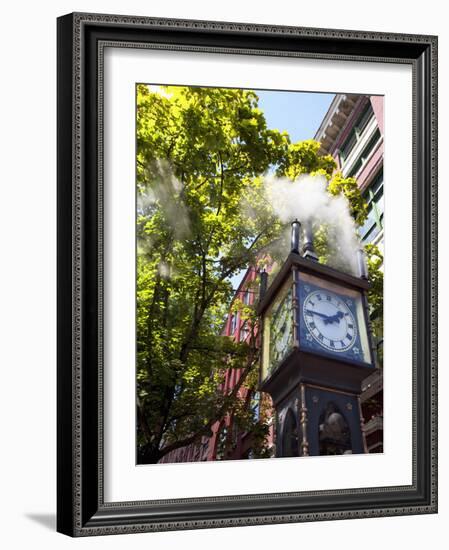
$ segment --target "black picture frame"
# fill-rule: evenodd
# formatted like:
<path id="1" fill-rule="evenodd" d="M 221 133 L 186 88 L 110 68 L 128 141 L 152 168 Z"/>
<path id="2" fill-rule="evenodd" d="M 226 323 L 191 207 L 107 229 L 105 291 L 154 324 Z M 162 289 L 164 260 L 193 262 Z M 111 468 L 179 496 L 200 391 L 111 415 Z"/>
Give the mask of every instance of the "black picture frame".
<path id="1" fill-rule="evenodd" d="M 58 34 L 58 125 L 58 290 L 58 402 L 57 531 L 73 536 L 79 536 L 278 523 L 428 513 L 437 512 L 437 91 L 437 37 L 431 36 L 166 19 L 96 14 L 75 13 L 60 17 L 57 22 Z M 225 49 L 227 54 L 249 52 L 255 55 L 300 55 L 311 58 L 406 63 L 413 68 L 413 312 L 413 485 L 297 493 L 243 495 L 155 501 L 148 494 L 148 501 L 105 503 L 103 497 L 102 460 L 102 398 L 102 158 L 101 153 L 102 127 L 98 107 L 101 101 L 102 55 L 101 44 L 106 41 L 126 45 L 137 43 L 143 47 L 154 44 L 180 48 Z"/>

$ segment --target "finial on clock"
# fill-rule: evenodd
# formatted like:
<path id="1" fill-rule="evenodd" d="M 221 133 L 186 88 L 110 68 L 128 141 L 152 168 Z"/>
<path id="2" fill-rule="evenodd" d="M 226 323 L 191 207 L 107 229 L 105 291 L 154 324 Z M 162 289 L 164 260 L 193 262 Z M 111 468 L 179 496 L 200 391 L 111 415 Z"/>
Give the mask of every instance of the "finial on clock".
<path id="1" fill-rule="evenodd" d="M 291 233 L 291 252 L 298 254 L 300 253 L 299 251 L 300 233 L 301 223 L 296 219 L 291 224 L 292 228 Z"/>
<path id="2" fill-rule="evenodd" d="M 357 258 L 359 274 L 360 278 L 367 280 L 368 280 L 368 274 L 365 253 L 363 249 L 358 249 L 357 252 Z"/>
<path id="3" fill-rule="evenodd" d="M 260 274 L 259 297 L 259 301 L 262 300 L 266 292 L 268 284 L 268 274 L 265 268 L 264 267 Z"/>
<path id="4" fill-rule="evenodd" d="M 313 231 L 311 222 L 308 222 L 304 228 L 304 242 L 302 250 L 303 257 L 314 261 L 318 261 L 318 257 L 315 251 L 313 241 Z"/>

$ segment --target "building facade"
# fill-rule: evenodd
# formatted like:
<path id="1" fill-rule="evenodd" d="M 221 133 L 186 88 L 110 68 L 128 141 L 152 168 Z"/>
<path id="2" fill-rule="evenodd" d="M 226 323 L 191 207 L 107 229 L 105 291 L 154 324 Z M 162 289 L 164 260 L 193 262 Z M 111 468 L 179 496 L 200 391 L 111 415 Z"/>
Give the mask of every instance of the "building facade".
<path id="1" fill-rule="evenodd" d="M 208 460 L 235 459 L 248 459 L 254 457 L 254 441 L 250 432 L 239 430 L 238 425 L 231 416 L 227 416 L 213 425 L 207 457 Z M 271 411 L 271 401 L 269 397 L 255 390 L 250 390 L 243 385 L 238 391 L 239 398 L 244 402 L 254 421 L 259 422 L 264 411 L 268 411 L 269 417 L 264 419 L 269 424 L 269 431 L 267 437 L 268 454 L 271 454 L 270 449 L 273 445 L 273 425 Z M 260 272 L 258 268 L 250 266 L 244 275 L 233 300 L 238 300 L 248 306 L 255 306 L 259 297 L 259 280 Z M 223 335 L 232 338 L 237 342 L 246 342 L 250 339 L 251 330 L 248 324 L 239 311 L 234 309 L 232 304 L 230 313 L 224 325 Z M 228 369 L 225 374 L 220 390 L 227 394 L 238 384 L 243 369 Z"/>
<path id="2" fill-rule="evenodd" d="M 384 249 L 384 96 L 368 96 L 337 94 L 329 108 L 314 138 L 321 143 L 321 153 L 332 155 L 344 177 L 355 177 L 368 206 L 367 220 L 359 230 L 361 241 L 365 244 L 377 245 L 382 255 Z M 379 368 L 363 382 L 361 400 L 366 440 L 369 452 L 383 452 L 383 366 L 381 361 L 383 344 L 382 327 L 376 325 L 375 338 Z"/>
<path id="3" fill-rule="evenodd" d="M 360 231 L 361 242 L 376 244 L 383 250 L 383 217 L 384 209 L 383 192 L 384 172 L 383 168 L 384 150 L 384 102 L 382 96 L 365 96 L 337 94 L 334 99 L 314 138 L 321 143 L 321 153 L 332 155 L 344 177 L 355 177 L 368 205 L 368 219 Z"/>

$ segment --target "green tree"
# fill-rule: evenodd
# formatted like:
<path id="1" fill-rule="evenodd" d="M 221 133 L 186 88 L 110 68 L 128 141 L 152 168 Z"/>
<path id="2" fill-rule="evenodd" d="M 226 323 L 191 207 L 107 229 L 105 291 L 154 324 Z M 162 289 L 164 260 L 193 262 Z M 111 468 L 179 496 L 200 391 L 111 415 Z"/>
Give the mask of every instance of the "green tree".
<path id="1" fill-rule="evenodd" d="M 292 144 L 287 133 L 268 128 L 254 92 L 245 90 L 183 87 L 165 87 L 163 93 L 153 93 L 146 85 L 139 85 L 137 91 L 137 190 L 138 194 L 137 331 L 138 454 L 140 463 L 153 463 L 172 450 L 200 440 L 203 435 L 208 435 L 214 423 L 229 414 L 248 429 L 251 421 L 241 404 L 238 393 L 242 383 L 254 388 L 258 357 L 256 338 L 257 322 L 252 311 L 245 311 L 252 333 L 248 343 L 236 343 L 220 334 L 234 294 L 229 278 L 255 262 L 284 229 L 263 197 L 261 175 L 274 168 L 280 174 L 293 178 L 304 172 L 324 173 L 331 182 L 330 192 L 347 194 L 357 222 L 362 223 L 366 213 L 355 183 L 334 174 L 335 164 L 331 156 L 319 156 L 319 144 L 312 141 Z M 239 368 L 241 373 L 238 385 L 227 395 L 218 390 L 225 368 Z M 261 446 L 265 428 L 256 422 L 254 429 Z M 244 198 L 251 196 L 251 203 L 245 203 Z"/>

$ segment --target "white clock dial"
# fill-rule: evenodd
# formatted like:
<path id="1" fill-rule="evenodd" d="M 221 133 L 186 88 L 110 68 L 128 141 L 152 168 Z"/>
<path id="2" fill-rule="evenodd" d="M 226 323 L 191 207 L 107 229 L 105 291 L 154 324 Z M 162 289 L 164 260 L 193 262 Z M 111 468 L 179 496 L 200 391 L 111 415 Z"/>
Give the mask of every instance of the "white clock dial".
<path id="1" fill-rule="evenodd" d="M 345 299 L 325 289 L 312 291 L 305 299 L 302 308 L 304 321 L 310 335 L 319 345 L 328 350 L 335 352 L 344 352 L 352 348 L 356 340 L 357 330 L 355 319 Z"/>

